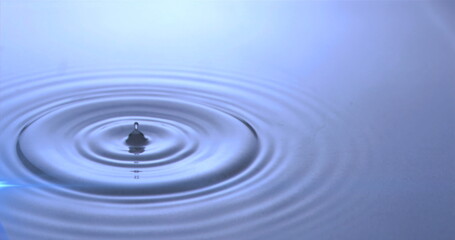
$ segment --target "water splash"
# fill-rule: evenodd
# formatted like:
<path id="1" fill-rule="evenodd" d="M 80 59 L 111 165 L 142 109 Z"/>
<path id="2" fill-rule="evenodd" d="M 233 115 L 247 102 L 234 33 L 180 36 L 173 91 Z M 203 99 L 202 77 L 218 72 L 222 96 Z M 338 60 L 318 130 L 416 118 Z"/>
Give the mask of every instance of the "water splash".
<path id="1" fill-rule="evenodd" d="M 136 121 L 134 124 L 134 130 L 130 133 L 126 142 L 129 146 L 143 146 L 147 144 L 148 143 L 148 139 L 145 137 L 143 133 L 138 130 L 138 127 L 139 125 Z"/>
<path id="2" fill-rule="evenodd" d="M 149 142 L 142 132 L 140 132 L 138 128 L 140 123 L 136 122 L 134 124 L 134 129 L 128 136 L 127 140 L 125 141 L 126 143 L 129 147 L 129 152 L 132 153 L 136 154 L 143 153 L 145 150 L 145 145 Z"/>

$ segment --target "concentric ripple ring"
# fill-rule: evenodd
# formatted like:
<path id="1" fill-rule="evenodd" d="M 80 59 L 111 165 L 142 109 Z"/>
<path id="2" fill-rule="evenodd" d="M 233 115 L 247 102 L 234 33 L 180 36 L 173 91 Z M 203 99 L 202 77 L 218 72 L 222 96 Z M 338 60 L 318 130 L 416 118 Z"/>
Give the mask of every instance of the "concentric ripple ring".
<path id="1" fill-rule="evenodd" d="M 164 99 L 146 95 L 129 97 L 118 95 L 114 98 L 104 97 L 65 104 L 34 121 L 22 131 L 19 140 L 18 151 L 26 165 L 36 172 L 40 172 L 41 176 L 72 188 L 99 194 L 120 195 L 153 195 L 188 191 L 216 184 L 237 175 L 245 170 L 255 159 L 259 145 L 255 136 L 243 122 L 223 112 L 200 105 Z M 128 152 L 128 146 L 124 144 L 124 138 L 129 130 L 129 126 L 135 119 L 142 119 L 141 128 L 152 138 L 150 143 L 142 154 L 132 154 Z M 140 169 L 140 176 L 131 174 L 132 169 Z"/>
<path id="2" fill-rule="evenodd" d="M 162 239 L 184 239 L 187 235 L 199 239 L 226 239 L 221 236 L 243 235 L 255 232 L 254 237 L 267 236 L 271 232 L 290 232 L 290 228 L 305 231 L 318 226 L 322 229 L 340 224 L 345 218 L 354 217 L 366 207 L 363 196 L 350 194 L 368 174 L 369 135 L 358 122 L 299 87 L 292 86 L 292 81 L 282 82 L 278 79 L 266 80 L 248 76 L 204 71 L 165 69 L 144 70 L 86 71 L 52 75 L 33 76 L 4 82 L 0 101 L 8 103 L 2 106 L 2 111 L 7 113 L 0 120 L 5 128 L 0 133 L 1 139 L 9 139 L 0 148 L 3 159 L 0 163 L 0 170 L 20 191 L 10 199 L 21 209 L 7 216 L 14 224 L 29 220 L 29 212 L 33 211 L 41 219 L 25 224 L 35 235 L 45 234 L 54 239 L 65 239 L 64 231 L 86 232 L 87 239 L 110 236 L 115 231 L 115 239 L 127 238 L 128 231 L 135 231 L 142 240 L 156 234 Z M 135 122 L 148 141 L 139 147 L 128 144 L 127 140 Z M 65 225 L 58 224 L 52 216 L 78 215 Z M 94 218 L 98 219 L 96 232 L 87 229 L 86 222 Z M 14 235 L 25 238 L 18 224 L 10 228 Z"/>

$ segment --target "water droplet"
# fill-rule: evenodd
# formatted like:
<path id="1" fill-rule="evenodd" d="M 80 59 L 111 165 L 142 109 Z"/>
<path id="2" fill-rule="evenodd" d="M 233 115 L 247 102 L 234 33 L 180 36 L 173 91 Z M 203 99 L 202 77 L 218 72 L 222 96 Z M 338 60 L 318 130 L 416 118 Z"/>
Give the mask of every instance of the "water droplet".
<path id="1" fill-rule="evenodd" d="M 138 130 L 139 123 L 135 121 L 134 125 L 134 129 L 129 135 L 126 141 L 126 144 L 130 146 L 130 148 L 136 148 L 145 146 L 148 142 L 148 140 L 144 135 L 143 133 Z"/>

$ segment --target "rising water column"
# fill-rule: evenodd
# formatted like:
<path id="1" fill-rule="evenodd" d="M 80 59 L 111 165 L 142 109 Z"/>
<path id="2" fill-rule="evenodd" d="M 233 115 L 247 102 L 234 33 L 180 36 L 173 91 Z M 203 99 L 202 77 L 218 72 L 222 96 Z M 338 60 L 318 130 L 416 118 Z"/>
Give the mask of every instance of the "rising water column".
<path id="1" fill-rule="evenodd" d="M 147 145 L 148 141 L 148 140 L 140 130 L 139 132 L 139 123 L 135 121 L 133 131 L 129 134 L 126 143 L 129 147 L 129 152 L 132 153 L 138 154 L 144 152 L 145 147 L 143 146 Z"/>

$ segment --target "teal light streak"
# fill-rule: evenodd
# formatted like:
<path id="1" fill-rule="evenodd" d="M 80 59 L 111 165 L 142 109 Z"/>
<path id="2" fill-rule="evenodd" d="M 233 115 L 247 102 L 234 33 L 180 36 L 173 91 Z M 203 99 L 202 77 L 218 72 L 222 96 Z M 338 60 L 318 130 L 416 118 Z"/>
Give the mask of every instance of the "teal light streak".
<path id="1" fill-rule="evenodd" d="M 0 181 L 0 189 L 5 188 L 12 187 L 15 185 L 8 184 L 5 182 Z"/>

